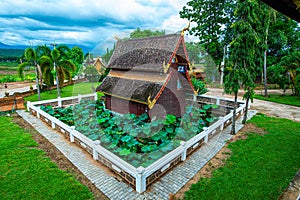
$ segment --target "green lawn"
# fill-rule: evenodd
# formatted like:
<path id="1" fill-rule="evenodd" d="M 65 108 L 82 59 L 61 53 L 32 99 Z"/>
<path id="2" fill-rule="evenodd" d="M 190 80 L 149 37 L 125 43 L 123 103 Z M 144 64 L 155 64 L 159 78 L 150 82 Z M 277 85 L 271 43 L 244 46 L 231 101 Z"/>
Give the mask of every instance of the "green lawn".
<path id="1" fill-rule="evenodd" d="M 27 133 L 20 127 L 12 122 L 12 118 L 4 117 L 0 117 L 0 193 L 1 199 L 11 200 L 20 199 L 48 200 L 67 199 L 74 200 L 93 199 L 93 194 L 89 191 L 87 187 L 78 182 L 73 176 L 59 169 L 56 164 L 49 159 L 42 150 L 37 149 L 37 143 L 33 140 L 31 135 Z"/>
<path id="2" fill-rule="evenodd" d="M 298 96 L 287 95 L 283 96 L 279 94 L 272 94 L 268 95 L 271 97 L 265 97 L 261 95 L 257 95 L 256 93 L 255 98 L 258 99 L 268 101 L 279 103 L 283 104 L 296 106 L 300 106 L 300 97 Z"/>
<path id="3" fill-rule="evenodd" d="M 260 114 L 252 119 L 251 122 L 264 129 L 269 133 L 261 136 L 257 134 L 249 133 L 247 140 L 240 140 L 229 145 L 229 147 L 232 151 L 232 155 L 226 162 L 225 166 L 216 170 L 213 174 L 212 178 L 204 178 L 192 186 L 190 190 L 185 193 L 185 199 L 232 199 L 277 199 L 282 192 L 289 184 L 300 167 L 300 123 L 284 119 L 268 117 Z"/>
<path id="4" fill-rule="evenodd" d="M 83 82 L 85 83 L 80 83 L 64 87 L 61 91 L 61 97 L 65 97 L 76 96 L 79 94 L 83 95 L 86 94 L 91 94 L 92 92 L 92 86 L 96 87 L 95 88 L 99 85 L 97 83 Z M 42 92 L 41 95 L 41 100 L 57 99 L 57 90 L 55 89 L 56 90 Z M 31 102 L 39 100 L 38 99 L 38 95 L 36 94 L 24 98 L 26 102 L 27 101 L 31 101 Z"/>

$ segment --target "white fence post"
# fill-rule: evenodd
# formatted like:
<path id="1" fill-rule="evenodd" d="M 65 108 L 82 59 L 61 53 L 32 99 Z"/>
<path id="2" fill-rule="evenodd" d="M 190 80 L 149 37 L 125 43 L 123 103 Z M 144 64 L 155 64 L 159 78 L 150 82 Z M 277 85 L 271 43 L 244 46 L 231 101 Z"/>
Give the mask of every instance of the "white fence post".
<path id="1" fill-rule="evenodd" d="M 137 171 L 138 173 L 136 177 L 136 191 L 140 193 L 144 192 L 146 189 L 146 179 L 144 175 L 145 169 L 146 168 L 144 168 L 140 166 L 140 167 L 137 168 Z"/>
<path id="2" fill-rule="evenodd" d="M 196 101 L 197 99 L 197 97 L 194 93 L 193 97 L 193 101 Z"/>
<path id="3" fill-rule="evenodd" d="M 82 98 L 80 93 L 79 95 L 78 93 L 78 103 L 80 103 Z"/>
<path id="4" fill-rule="evenodd" d="M 36 115 L 39 120 L 40 118 L 40 111 L 39 113 L 40 108 L 38 107 L 36 107 L 36 108 L 35 112 L 36 110 Z"/>
<path id="5" fill-rule="evenodd" d="M 181 148 L 182 146 L 183 151 L 181 156 L 181 160 L 183 161 L 186 160 L 187 153 L 187 149 L 185 148 L 186 144 L 186 142 L 182 141 L 180 143 Z"/>
<path id="6" fill-rule="evenodd" d="M 29 101 L 27 101 L 27 111 L 30 111 L 30 108 L 29 108 L 31 104 L 31 102 Z"/>
<path id="7" fill-rule="evenodd" d="M 216 101 L 216 105 L 220 105 L 220 98 L 221 97 L 217 96 Z"/>
<path id="8" fill-rule="evenodd" d="M 58 107 L 62 107 L 62 101 L 60 97 L 56 98 L 58 99 Z"/>
<path id="9" fill-rule="evenodd" d="M 97 92 L 95 92 L 94 95 L 94 100 L 96 101 L 98 99 L 97 94 Z"/>
<path id="10" fill-rule="evenodd" d="M 204 143 L 207 143 L 208 141 L 208 133 L 207 132 L 208 128 L 207 127 L 203 127 L 203 129 L 205 132 Z"/>
<path id="11" fill-rule="evenodd" d="M 220 129 L 221 132 L 224 128 L 224 117 L 219 117 L 219 118 L 222 122 Z"/>
<path id="12" fill-rule="evenodd" d="M 51 119 L 51 123 L 52 129 L 55 129 L 55 124 L 53 120 L 54 119 Z"/>
<path id="13" fill-rule="evenodd" d="M 74 143 L 74 136 L 73 131 L 75 131 L 75 126 L 71 126 L 70 129 L 71 127 L 70 132 L 70 142 Z"/>
<path id="14" fill-rule="evenodd" d="M 99 139 L 98 141 L 97 139 L 95 142 L 94 140 L 93 153 L 93 158 L 94 160 L 98 160 L 98 153 L 95 146 L 99 145 L 100 143 Z"/>

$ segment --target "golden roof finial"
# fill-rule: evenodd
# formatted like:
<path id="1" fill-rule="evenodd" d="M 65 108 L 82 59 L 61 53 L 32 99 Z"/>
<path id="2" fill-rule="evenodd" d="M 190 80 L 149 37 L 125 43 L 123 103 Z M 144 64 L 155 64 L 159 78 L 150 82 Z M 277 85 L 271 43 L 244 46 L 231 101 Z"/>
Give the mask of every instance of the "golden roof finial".
<path id="1" fill-rule="evenodd" d="M 182 29 L 181 34 L 182 35 L 184 35 L 184 32 L 188 30 L 190 27 L 190 20 L 187 27 Z"/>
<path id="2" fill-rule="evenodd" d="M 148 104 L 149 109 L 152 109 L 154 106 L 156 102 L 156 101 L 154 98 L 152 102 L 151 100 L 151 95 L 149 95 L 148 100 L 147 98 Z"/>
<path id="3" fill-rule="evenodd" d="M 118 41 L 119 41 L 119 39 L 115 34 L 114 38 Z"/>

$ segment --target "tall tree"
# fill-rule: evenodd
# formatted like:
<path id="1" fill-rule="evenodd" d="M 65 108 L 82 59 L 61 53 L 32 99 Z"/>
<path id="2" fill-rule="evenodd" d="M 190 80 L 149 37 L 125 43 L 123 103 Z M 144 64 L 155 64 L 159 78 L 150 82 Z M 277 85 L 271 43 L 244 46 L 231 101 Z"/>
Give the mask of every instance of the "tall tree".
<path id="1" fill-rule="evenodd" d="M 223 47 L 220 42 L 225 38 L 226 29 L 231 18 L 233 9 L 235 5 L 235 1 L 231 1 L 227 0 L 223 1 L 219 0 L 193 0 L 188 2 L 186 7 L 185 5 L 182 10 L 179 14 L 181 18 L 188 18 L 191 22 L 195 22 L 197 25 L 196 27 L 192 27 L 189 32 L 194 35 L 199 37 L 200 43 L 205 49 L 208 54 L 212 57 L 214 62 L 218 65 L 220 64 L 223 54 Z"/>
<path id="2" fill-rule="evenodd" d="M 295 51 L 286 56 L 282 57 L 281 61 L 279 64 L 283 67 L 285 68 L 286 72 L 288 72 L 291 80 L 291 82 L 293 94 L 299 96 L 300 94 L 300 53 L 299 51 Z"/>
<path id="3" fill-rule="evenodd" d="M 276 12 L 272 8 L 268 6 L 263 3 L 260 3 L 260 12 L 256 12 L 259 13 L 259 19 L 261 23 L 261 25 L 260 27 L 262 28 L 261 37 L 264 44 L 262 46 L 263 51 L 264 49 L 263 58 L 263 74 L 264 92 L 264 96 L 268 97 L 267 90 L 267 58 L 268 44 L 270 28 L 270 25 L 272 17 L 275 18 Z"/>
<path id="4" fill-rule="evenodd" d="M 276 19 L 272 20 L 270 23 L 269 32 L 268 49 L 267 66 L 271 66 L 275 64 L 279 63 L 282 57 L 286 56 L 295 51 L 300 51 L 300 27 L 299 27 L 297 22 L 291 19 L 280 13 L 276 13 Z"/>
<path id="5" fill-rule="evenodd" d="M 82 64 L 84 60 L 84 53 L 82 49 L 80 47 L 74 46 L 70 51 L 68 57 L 76 67 L 76 68 L 73 75 L 76 75 L 81 67 L 82 67 Z"/>
<path id="6" fill-rule="evenodd" d="M 42 99 L 41 98 L 40 93 L 40 89 L 39 78 L 40 80 L 42 73 L 41 75 L 41 70 L 40 66 L 38 62 L 39 58 L 37 54 L 37 48 L 36 48 L 29 47 L 25 49 L 25 56 L 26 62 L 21 63 L 18 67 L 18 73 L 21 78 L 24 79 L 24 68 L 27 66 L 33 66 L 35 67 L 36 83 L 37 90 L 38 96 L 38 100 Z"/>
<path id="7" fill-rule="evenodd" d="M 61 45 L 52 50 L 50 55 L 45 55 L 40 58 L 40 64 L 43 70 L 44 74 L 44 78 L 45 82 L 49 85 L 53 85 L 54 79 L 54 77 L 56 77 L 57 87 L 58 97 L 60 97 L 60 89 L 66 79 L 69 81 L 73 80 L 72 79 L 72 75 L 71 75 L 75 70 L 75 66 L 73 62 L 68 58 L 69 48 L 63 45 Z"/>
<path id="8" fill-rule="evenodd" d="M 254 82 L 256 78 L 256 52 L 260 47 L 258 44 L 260 40 L 259 35 L 254 28 L 259 24 L 258 16 L 256 14 L 259 8 L 257 1 L 251 0 L 239 0 L 238 5 L 235 11 L 235 15 L 237 21 L 233 23 L 232 27 L 235 38 L 230 44 L 230 59 L 233 65 L 227 69 L 229 72 L 225 77 L 225 92 L 230 93 L 234 93 L 234 103 L 233 118 L 231 134 L 235 134 L 235 119 L 236 115 L 237 99 L 238 93 L 240 86 L 243 86 L 246 91 L 245 97 L 246 99 L 246 108 L 245 117 L 243 121 L 245 122 L 247 114 L 248 104 L 250 99 L 253 98 L 253 93 L 255 85 Z"/>

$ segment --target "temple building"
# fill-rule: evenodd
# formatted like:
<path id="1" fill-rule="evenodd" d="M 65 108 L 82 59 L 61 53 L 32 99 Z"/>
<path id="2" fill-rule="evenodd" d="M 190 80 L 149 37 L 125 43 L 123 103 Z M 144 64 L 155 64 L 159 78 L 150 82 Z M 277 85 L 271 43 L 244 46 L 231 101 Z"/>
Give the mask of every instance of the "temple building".
<path id="1" fill-rule="evenodd" d="M 193 94 L 197 93 L 194 89 L 191 83 L 189 73 L 190 65 L 185 44 L 183 31 L 178 34 L 172 34 L 143 38 L 118 40 L 116 44 L 115 49 L 107 67 L 111 68 L 111 71 L 96 90 L 105 93 L 105 102 L 106 108 L 122 114 L 131 113 L 140 115 L 146 112 L 151 119 L 159 118 L 163 117 L 167 114 L 173 114 L 179 117 L 183 115 L 185 111 L 187 99 L 192 99 Z"/>

